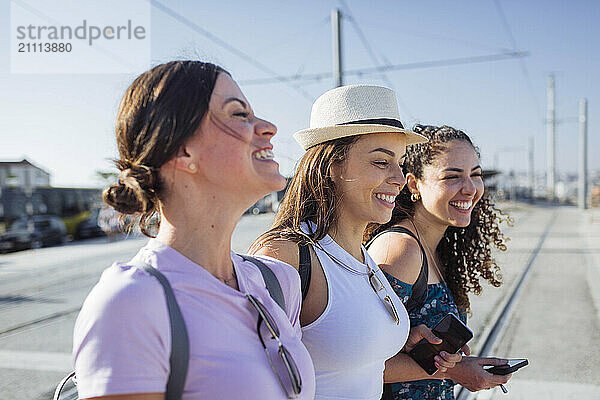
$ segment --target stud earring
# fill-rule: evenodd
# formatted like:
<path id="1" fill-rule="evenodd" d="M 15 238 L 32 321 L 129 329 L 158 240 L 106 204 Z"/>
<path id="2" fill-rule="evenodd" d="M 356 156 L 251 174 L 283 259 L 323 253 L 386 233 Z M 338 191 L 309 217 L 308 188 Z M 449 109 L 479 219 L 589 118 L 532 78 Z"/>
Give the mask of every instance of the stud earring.
<path id="1" fill-rule="evenodd" d="M 188 170 L 195 171 L 196 169 L 196 165 L 194 163 L 190 163 L 192 164 L 189 164 L 188 168 L 190 169 Z"/>
<path id="2" fill-rule="evenodd" d="M 421 198 L 420 194 L 418 193 L 412 193 L 411 196 L 411 200 L 412 202 L 416 202 L 420 200 Z"/>

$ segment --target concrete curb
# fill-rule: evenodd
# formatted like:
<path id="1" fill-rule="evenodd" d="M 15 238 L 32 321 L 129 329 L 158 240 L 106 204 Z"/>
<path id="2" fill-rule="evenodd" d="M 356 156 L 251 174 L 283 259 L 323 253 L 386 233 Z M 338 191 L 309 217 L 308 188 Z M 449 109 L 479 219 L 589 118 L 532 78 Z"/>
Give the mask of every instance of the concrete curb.
<path id="1" fill-rule="evenodd" d="M 598 318 L 600 321 L 600 232 L 600 209 L 590 209 L 582 212 L 582 217 L 581 232 L 588 251 L 586 257 L 587 280 Z"/>

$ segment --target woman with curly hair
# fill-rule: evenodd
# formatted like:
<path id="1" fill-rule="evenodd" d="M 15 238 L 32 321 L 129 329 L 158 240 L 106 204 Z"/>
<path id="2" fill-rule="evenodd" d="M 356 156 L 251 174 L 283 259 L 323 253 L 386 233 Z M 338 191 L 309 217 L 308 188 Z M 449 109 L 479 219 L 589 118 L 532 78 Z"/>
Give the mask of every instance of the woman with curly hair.
<path id="1" fill-rule="evenodd" d="M 392 218 L 387 224 L 369 226 L 364 239 L 369 241 L 369 253 L 384 272 L 395 292 L 405 301 L 411 298 L 413 286 L 421 274 L 422 267 L 428 267 L 427 289 L 419 304 L 409 312 L 411 325 L 424 324 L 433 328 L 447 313 L 452 313 L 466 323 L 466 315 L 470 312 L 469 293 L 481 294 L 480 277 L 496 287 L 502 285 L 500 270 L 492 255 L 492 247 L 505 251 L 505 239 L 498 225 L 504 220 L 503 214 L 494 205 L 491 199 L 485 195 L 478 150 L 464 132 L 448 126 L 435 127 L 417 125 L 414 131 L 428 138 L 428 142 L 413 145 L 408 148 L 403 168 L 407 182 L 397 198 Z M 438 371 L 430 379 L 391 384 L 393 399 L 454 399 L 453 388 L 455 381 L 472 391 L 491 388 L 507 382 L 510 376 L 491 375 L 482 366 L 506 364 L 506 360 L 494 358 L 464 357 L 455 367 L 444 372 Z M 409 360 L 405 368 L 420 368 L 414 361 Z"/>

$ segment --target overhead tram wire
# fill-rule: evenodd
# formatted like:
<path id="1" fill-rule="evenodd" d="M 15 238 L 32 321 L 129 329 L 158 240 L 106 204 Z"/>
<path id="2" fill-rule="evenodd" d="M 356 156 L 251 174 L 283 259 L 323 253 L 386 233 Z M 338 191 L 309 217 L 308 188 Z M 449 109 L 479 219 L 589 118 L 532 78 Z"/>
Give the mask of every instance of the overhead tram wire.
<path id="1" fill-rule="evenodd" d="M 172 9 L 155 0 L 148 0 L 152 6 L 164 13 L 196 32 L 202 35 L 216 44 L 242 59 L 262 71 L 273 76 L 274 82 L 278 81 L 287 84 L 301 94 L 306 99 L 312 102 L 315 98 L 298 86 L 293 84 L 282 76 L 265 65 L 256 60 L 247 54 L 229 44 L 201 27 L 187 18 L 178 13 Z"/>
<path id="2" fill-rule="evenodd" d="M 361 41 L 363 45 L 369 54 L 375 66 L 382 66 L 376 54 L 370 45 L 366 37 L 358 24 L 357 20 L 354 17 L 347 3 L 343 0 L 339 0 L 342 5 L 346 10 L 347 18 L 351 22 Z M 386 81 L 390 83 L 388 78 L 383 71 L 380 76 Z"/>
<path id="3" fill-rule="evenodd" d="M 376 67 L 348 70 L 344 71 L 344 76 L 357 76 L 392 71 L 454 66 L 459 65 L 499 61 L 529 56 L 529 53 L 525 51 L 512 51 L 488 55 L 465 57 L 437 60 L 409 63 L 405 64 L 387 65 Z M 286 81 L 315 81 L 331 78 L 333 74 L 330 72 L 301 75 L 297 74 L 289 76 L 281 76 L 277 78 L 260 78 L 244 80 L 240 81 L 240 84 L 249 85 L 254 85 L 274 83 Z"/>
<path id="4" fill-rule="evenodd" d="M 502 23 L 504 29 L 509 39 L 513 51 L 517 51 L 518 46 L 515 39 L 505 14 L 501 5 L 500 0 L 493 0 Z M 541 116 L 539 105 L 538 98 L 534 89 L 525 61 L 521 58 L 519 61 L 520 66 L 525 78 L 531 96 L 533 100 L 535 105 L 535 109 L 539 116 Z"/>
<path id="5" fill-rule="evenodd" d="M 513 50 L 517 50 L 517 45 L 514 37 L 512 33 L 509 25 L 507 20 L 500 3 L 499 0 L 493 0 L 496 7 L 498 13 L 503 24 L 503 26 L 509 38 L 509 40 Z"/>
<path id="6" fill-rule="evenodd" d="M 314 45 L 317 39 L 319 33 L 317 29 L 308 29 L 313 32 L 308 42 L 309 42 L 308 51 L 305 56 L 301 58 L 305 60 L 298 68 L 296 71 L 296 74 L 302 74 L 307 64 L 307 61 L 312 59 L 312 55 L 314 51 L 315 47 Z M 321 20 L 317 26 L 321 27 L 322 26 L 330 24 L 330 17 L 328 16 Z"/>
<path id="7" fill-rule="evenodd" d="M 348 19 L 351 23 L 358 35 L 365 48 L 370 55 L 373 62 L 375 66 L 379 67 L 383 65 L 380 61 L 372 47 L 369 43 L 367 39 L 350 9 L 345 0 L 339 0 L 343 7 L 345 8 Z M 392 89 L 396 92 L 396 96 L 398 101 L 411 120 L 414 121 L 416 120 L 404 102 L 400 97 L 398 92 L 395 88 L 393 84 L 385 72 L 381 72 L 380 76 L 385 83 Z"/>

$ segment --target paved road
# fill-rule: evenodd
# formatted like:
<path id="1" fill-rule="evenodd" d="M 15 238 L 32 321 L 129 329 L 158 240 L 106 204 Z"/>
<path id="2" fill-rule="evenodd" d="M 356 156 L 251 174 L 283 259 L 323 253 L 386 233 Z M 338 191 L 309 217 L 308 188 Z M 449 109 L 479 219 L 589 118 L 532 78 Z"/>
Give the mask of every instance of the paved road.
<path id="1" fill-rule="evenodd" d="M 497 390 L 478 393 L 478 399 L 600 399 L 600 373 L 593 360 L 600 360 L 600 210 L 584 213 L 572 208 L 548 208 L 509 204 L 504 206 L 515 219 L 515 226 L 505 230 L 511 239 L 508 252 L 497 255 L 506 283 L 500 288 L 486 287 L 482 295 L 472 297 L 472 315 L 469 324 L 476 334 L 471 347 L 477 352 L 499 311 L 506 302 L 537 247 L 539 251 L 515 307 L 492 352 L 500 356 L 529 358 L 531 365 L 518 372 L 508 385 L 509 395 L 504 395 Z M 128 260 L 144 242 L 140 237 L 108 244 L 105 239 L 96 239 L 60 247 L 35 250 L 0 256 L 0 399 L 50 399 L 53 386 L 71 367 L 71 335 L 76 314 L 82 302 L 103 269 L 115 260 Z M 265 231 L 273 215 L 243 217 L 234 235 L 234 250 L 243 252 L 258 233 Z M 598 284 L 593 291 L 589 285 Z"/>
<path id="2" fill-rule="evenodd" d="M 72 342 L 72 332 L 76 316 L 86 295 L 97 281 L 102 271 L 115 260 L 125 261 L 131 258 L 145 242 L 146 238 L 136 237 L 109 243 L 103 238 L 73 243 L 64 246 L 32 250 L 0 256 L 0 400 L 37 399 L 50 399 L 55 385 L 72 367 L 71 352 Z M 232 240 L 233 250 L 244 253 L 252 241 L 259 233 L 266 230 L 272 219 L 272 213 L 256 216 L 244 216 L 237 227 Z"/>
<path id="3" fill-rule="evenodd" d="M 531 271 L 516 301 L 514 309 L 492 350 L 492 354 L 510 358 L 529 358 L 530 365 L 516 373 L 507 386 L 509 393 L 504 395 L 499 389 L 480 392 L 476 399 L 540 399 L 557 400 L 576 399 L 587 400 L 600 399 L 600 371 L 596 364 L 600 357 L 600 312 L 598 299 L 600 295 L 598 283 L 600 279 L 600 210 L 583 212 L 574 208 L 539 208 L 521 207 L 522 216 L 511 233 L 511 240 L 508 253 L 499 257 L 508 276 L 508 283 L 501 291 L 503 301 L 514 286 L 514 271 L 523 271 L 525 258 L 529 259 L 532 250 L 539 246 L 539 252 L 531 267 Z M 485 300 L 475 298 L 476 309 L 489 307 Z M 492 320 L 493 312 L 484 317 Z"/>

